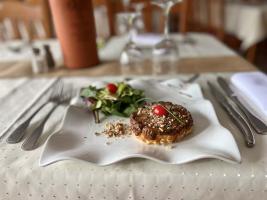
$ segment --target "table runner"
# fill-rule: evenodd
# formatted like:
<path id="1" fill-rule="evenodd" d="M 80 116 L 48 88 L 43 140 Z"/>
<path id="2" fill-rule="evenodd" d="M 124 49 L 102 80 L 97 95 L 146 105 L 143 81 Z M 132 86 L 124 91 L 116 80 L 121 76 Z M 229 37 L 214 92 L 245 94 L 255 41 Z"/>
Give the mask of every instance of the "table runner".
<path id="1" fill-rule="evenodd" d="M 255 71 L 256 68 L 250 63 L 238 56 L 228 56 L 224 57 L 212 57 L 194 58 L 182 59 L 176 64 L 177 72 L 178 74 L 185 73 L 193 73 L 216 72 L 230 72 L 251 71 Z M 91 77 L 112 76 L 116 76 L 121 75 L 120 63 L 116 62 L 110 62 L 106 63 L 103 63 L 97 66 L 91 68 L 71 70 L 63 67 L 46 73 L 40 74 L 34 76 L 44 77 L 67 76 L 87 76 Z M 14 62 L 12 63 L 7 63 L 0 68 L 0 77 L 10 77 L 33 76 L 29 62 Z M 151 61 L 145 61 L 144 64 L 144 75 L 151 75 L 152 65 Z"/>
<path id="2" fill-rule="evenodd" d="M 42 168 L 38 167 L 38 160 L 43 146 L 33 151 L 25 152 L 20 149 L 21 144 L 11 145 L 7 145 L 3 139 L 0 144 L 0 149 L 1 153 L 0 158 L 1 165 L 0 172 L 0 193 L 1 199 L 104 199 L 176 199 L 254 199 L 264 199 L 267 194 L 267 137 L 256 135 L 256 148 L 250 149 L 245 147 L 242 137 L 235 126 L 229 119 L 226 114 L 217 104 L 213 102 L 221 123 L 232 132 L 238 144 L 243 159 L 242 164 L 235 165 L 212 159 L 207 159 L 187 164 L 177 166 L 159 164 L 154 162 L 142 159 L 130 159 L 117 164 L 104 167 L 98 167 L 89 163 L 74 161 L 64 161 Z M 49 121 L 45 129 L 44 139 L 59 127 L 64 107 L 60 107 Z M 206 97 L 211 98 L 206 86 L 206 80 L 214 81 L 217 74 L 203 74 L 198 81 L 201 85 Z M 65 82 L 74 83 L 77 87 L 99 79 L 77 78 L 66 78 Z M 18 81 L 22 81 L 22 79 L 4 80 L 0 80 L 0 86 L 4 81 L 14 85 Z M 102 77 L 101 80 L 114 81 L 120 79 L 119 77 Z M 230 74 L 219 74 L 228 78 Z M 39 117 L 40 118 L 48 110 L 44 110 Z"/>

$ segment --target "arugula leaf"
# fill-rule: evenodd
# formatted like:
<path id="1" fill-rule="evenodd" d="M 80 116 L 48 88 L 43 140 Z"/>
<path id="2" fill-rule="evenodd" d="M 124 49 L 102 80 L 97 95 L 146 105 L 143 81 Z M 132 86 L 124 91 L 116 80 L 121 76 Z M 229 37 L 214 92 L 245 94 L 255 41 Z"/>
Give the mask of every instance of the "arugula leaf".
<path id="1" fill-rule="evenodd" d="M 96 88 L 91 86 L 87 88 L 84 88 L 81 92 L 80 96 L 83 97 L 87 98 L 91 97 L 95 97 L 97 92 Z"/>
<path id="2" fill-rule="evenodd" d="M 117 94 L 120 96 L 121 96 L 123 91 L 124 91 L 127 86 L 127 84 L 126 84 L 122 82 L 123 83 L 119 83 L 118 86 Z"/>
<path id="3" fill-rule="evenodd" d="M 124 112 L 125 116 L 129 116 L 138 109 L 137 108 L 137 107 L 132 104 L 130 106 L 125 109 L 124 108 L 123 114 Z"/>
<path id="4" fill-rule="evenodd" d="M 102 101 L 100 100 L 99 99 L 96 103 L 95 109 L 96 108 L 97 109 L 101 108 L 102 104 Z"/>
<path id="5" fill-rule="evenodd" d="M 110 111 L 112 112 L 109 114 L 118 116 L 123 117 L 127 117 L 127 116 L 120 112 L 115 109 Z"/>

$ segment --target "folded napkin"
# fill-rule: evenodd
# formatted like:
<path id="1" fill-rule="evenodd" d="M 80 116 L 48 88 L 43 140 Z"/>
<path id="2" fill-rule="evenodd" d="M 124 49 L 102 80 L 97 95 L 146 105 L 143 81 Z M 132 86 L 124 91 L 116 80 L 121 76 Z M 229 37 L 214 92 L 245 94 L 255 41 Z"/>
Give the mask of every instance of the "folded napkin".
<path id="1" fill-rule="evenodd" d="M 231 83 L 235 92 L 236 92 L 237 97 L 239 97 L 248 104 L 254 111 L 259 111 L 256 113 L 259 113 L 264 114 L 267 118 L 267 77 L 264 73 L 258 72 L 246 72 L 244 73 L 238 73 L 232 76 L 231 79 Z"/>
<path id="2" fill-rule="evenodd" d="M 156 34 L 141 34 L 133 36 L 133 40 L 138 46 L 147 47 L 152 47 L 158 43 L 162 40 L 162 35 Z"/>
<path id="3" fill-rule="evenodd" d="M 129 40 L 128 35 L 123 35 L 125 36 L 115 36 L 107 42 L 106 46 L 100 49 L 99 52 L 99 56 L 101 61 L 103 61 L 118 60 L 120 57 L 120 55 L 128 41 Z M 140 34 L 142 35 L 137 35 L 133 36 L 133 41 L 141 48 L 149 47 L 151 48 L 157 43 L 161 40 L 162 37 L 160 35 L 152 34 Z"/>

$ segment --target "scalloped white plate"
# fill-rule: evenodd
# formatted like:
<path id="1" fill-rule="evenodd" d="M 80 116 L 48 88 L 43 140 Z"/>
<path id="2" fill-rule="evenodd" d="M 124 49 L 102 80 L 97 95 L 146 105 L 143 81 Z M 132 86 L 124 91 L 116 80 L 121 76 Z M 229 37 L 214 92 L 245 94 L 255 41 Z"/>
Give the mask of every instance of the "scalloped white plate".
<path id="1" fill-rule="evenodd" d="M 148 145 L 136 139 L 134 135 L 123 138 L 106 138 L 104 135 L 96 136 L 94 132 L 102 132 L 105 122 L 121 119 L 128 123 L 128 119 L 116 117 L 102 118 L 102 124 L 95 124 L 93 114 L 80 107 L 74 106 L 69 107 L 65 115 L 62 128 L 59 132 L 54 134 L 47 140 L 44 150 L 40 159 L 40 166 L 45 166 L 58 161 L 70 159 L 87 161 L 102 166 L 112 164 L 128 158 L 143 158 L 153 160 L 160 163 L 177 164 L 185 163 L 205 158 L 215 158 L 234 163 L 241 162 L 241 157 L 235 141 L 231 133 L 220 125 L 212 105 L 209 101 L 203 99 L 200 88 L 197 84 L 193 84 L 184 86 L 175 80 L 166 81 L 162 84 L 151 81 L 139 81 L 130 81 L 130 83 L 133 87 L 145 90 L 146 96 L 157 100 L 170 101 L 184 106 L 191 112 L 194 122 L 194 132 L 182 141 L 173 145 L 173 148 L 155 145 Z"/>

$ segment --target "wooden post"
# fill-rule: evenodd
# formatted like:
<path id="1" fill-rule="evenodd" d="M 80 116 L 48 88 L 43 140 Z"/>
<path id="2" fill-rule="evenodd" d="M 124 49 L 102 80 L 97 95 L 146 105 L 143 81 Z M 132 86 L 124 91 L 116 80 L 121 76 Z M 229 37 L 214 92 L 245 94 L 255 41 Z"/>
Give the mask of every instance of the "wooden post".
<path id="1" fill-rule="evenodd" d="M 94 66 L 98 64 L 99 62 L 97 51 L 96 41 L 96 37 L 95 22 L 94 18 L 92 0 L 49 0 L 52 14 L 54 22 L 57 35 L 60 42 L 63 53 L 64 59 L 64 64 L 69 68 L 81 68 Z"/>
<path id="2" fill-rule="evenodd" d="M 56 35 L 54 33 L 52 19 L 50 10 L 48 0 L 42 0 L 41 3 L 42 10 L 43 16 L 43 21 L 42 21 L 47 35 L 45 36 L 48 38 L 50 38 Z"/>

